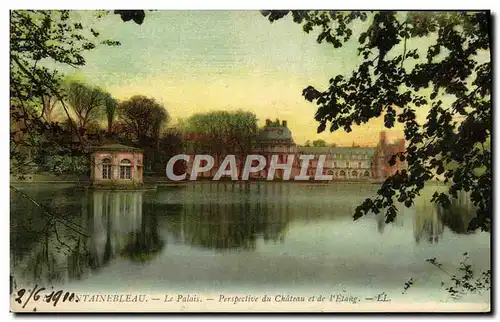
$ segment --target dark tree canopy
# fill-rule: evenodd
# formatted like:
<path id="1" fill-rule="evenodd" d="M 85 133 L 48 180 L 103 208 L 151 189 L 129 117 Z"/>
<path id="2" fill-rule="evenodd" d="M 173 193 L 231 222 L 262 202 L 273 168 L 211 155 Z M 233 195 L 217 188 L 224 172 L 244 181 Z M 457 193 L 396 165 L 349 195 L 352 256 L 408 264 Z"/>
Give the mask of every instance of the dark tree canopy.
<path id="1" fill-rule="evenodd" d="M 125 22 L 132 20 L 137 24 L 141 25 L 143 22 L 145 17 L 145 13 L 144 10 L 115 10 L 114 13 L 120 15 L 121 19 Z"/>
<path id="2" fill-rule="evenodd" d="M 333 75 L 324 90 L 309 86 L 303 90 L 303 97 L 318 106 L 315 118 L 319 123 L 318 132 L 324 131 L 328 125 L 330 132 L 342 129 L 350 133 L 353 126 L 363 124 L 374 118 L 383 117 L 386 128 L 392 128 L 396 122 L 403 124 L 405 138 L 407 142 L 406 151 L 393 156 L 390 163 L 394 164 L 396 158 L 408 161 L 408 169 L 400 171 L 386 179 L 379 190 L 376 198 L 368 199 L 356 209 L 355 219 L 370 212 L 386 211 L 386 222 L 392 221 L 397 213 L 396 200 L 411 208 L 415 198 L 430 179 L 440 176 L 448 186 L 448 193 L 435 193 L 432 200 L 446 208 L 450 205 L 450 196 L 456 198 L 459 191 L 467 191 L 477 209 L 476 217 L 469 223 L 469 229 L 490 230 L 492 207 L 492 184 L 490 139 L 492 130 L 491 103 L 491 62 L 489 55 L 491 40 L 491 20 L 489 12 L 405 12 L 383 11 L 379 12 L 305 11 L 261 11 L 270 22 L 289 16 L 297 23 L 302 25 L 305 33 L 316 32 L 317 42 L 330 44 L 335 48 L 340 48 L 352 38 L 359 43 L 356 53 L 361 61 L 350 75 Z M 424 48 L 409 49 L 412 41 L 426 37 L 434 43 Z M 422 125 L 417 122 L 417 112 L 428 108 L 426 120 Z M 353 24 L 364 25 L 364 30 L 358 34 L 354 34 Z"/>
<path id="3" fill-rule="evenodd" d="M 138 140 L 146 140 L 150 138 L 157 139 L 160 133 L 161 127 L 169 121 L 170 117 L 166 109 L 154 99 L 139 95 L 137 95 L 126 101 L 120 102 L 117 109 L 119 118 L 128 130 L 132 132 Z"/>
<path id="4" fill-rule="evenodd" d="M 104 99 L 105 111 L 107 122 L 107 131 L 109 135 L 112 132 L 114 119 L 115 119 L 117 106 L 117 100 L 115 99 L 108 93 Z"/>

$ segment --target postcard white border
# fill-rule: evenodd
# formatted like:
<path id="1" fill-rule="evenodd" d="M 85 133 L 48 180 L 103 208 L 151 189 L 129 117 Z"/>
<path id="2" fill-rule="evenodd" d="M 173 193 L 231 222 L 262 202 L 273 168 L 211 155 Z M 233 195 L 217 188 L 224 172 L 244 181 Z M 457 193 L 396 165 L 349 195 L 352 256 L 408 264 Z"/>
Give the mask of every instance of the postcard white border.
<path id="1" fill-rule="evenodd" d="M 266 9 L 283 8 L 306 9 L 318 8 L 353 9 L 396 9 L 400 10 L 411 9 L 437 10 L 444 9 L 491 9 L 493 15 L 498 13 L 499 1 L 492 1 L 478 0 L 466 2 L 425 0 L 405 2 L 392 0 L 386 1 L 351 0 L 347 2 L 336 2 L 321 0 L 300 1 L 296 0 L 282 1 L 257 0 L 251 1 L 205 1 L 201 0 L 165 1 L 153 1 L 149 0 L 137 1 L 101 1 L 89 0 L 83 2 L 18 0 L 13 3 L 2 2 L 2 6 L 12 5 L 1 11 L 0 22 L 2 26 L 2 39 L 0 43 L 3 48 L 1 52 L 3 64 L 0 65 L 3 70 L 3 101 L 8 105 L 9 94 L 8 90 L 9 76 L 9 65 L 7 64 L 9 52 L 8 29 L 9 9 L 23 8 L 42 9 L 54 8 L 77 9 L 106 9 L 115 8 L 128 9 L 147 8 L 180 10 L 185 9 Z M 1 186 L 2 205 L 10 204 L 9 179 L 9 166 L 8 155 L 9 137 L 6 130 L 0 136 L 2 141 L 0 146 L 4 149 L 5 156 L 1 158 L 0 173 L 0 179 L 6 184 Z M 2 312 L 9 321 L 14 318 L 13 314 L 9 314 L 9 304 L 7 274 L 9 270 L 9 262 L 4 260 L 2 264 L 2 276 L 0 286 L 2 297 Z M 3 239 L 2 244 L 4 252 L 3 258 L 9 258 L 9 236 L 8 232 L 10 211 L 4 205 L 2 217 L 5 233 L 1 235 Z M 9 124 L 7 113 L 7 108 L 4 109 L 5 117 L 0 117 L 0 129 L 6 129 Z M 250 320 L 273 319 L 277 317 L 249 316 Z M 38 316 L 29 318 L 33 320 L 51 319 L 55 316 Z M 494 29 L 494 44 L 498 43 L 497 20 Z M 57 320 L 72 320 L 75 316 L 58 316 Z M 426 316 L 425 320 L 444 319 L 438 316 Z M 168 316 L 169 321 L 184 318 L 178 316 Z M 495 48 L 495 67 L 498 62 L 498 49 Z M 498 150 L 499 139 L 494 141 L 495 152 Z M 497 93 L 498 82 L 494 81 L 494 93 Z M 126 319 L 138 320 L 145 318 L 134 316 Z M 355 319 L 373 318 L 373 316 L 359 316 Z M 207 317 L 191 316 L 192 319 L 204 319 Z M 347 319 L 347 317 L 331 316 L 335 319 Z M 495 189 L 495 199 L 499 201 L 497 189 Z M 92 318 L 98 321 L 105 319 L 101 317 Z M 301 316 L 297 319 L 308 319 L 308 316 Z M 450 320 L 454 317 L 448 316 L 443 320 Z M 403 317 L 397 316 L 395 320 L 403 319 Z M 386 320 L 386 315 L 378 317 Z M 154 319 L 162 320 L 162 317 L 154 317 Z M 496 156 L 495 163 L 500 162 Z M 80 315 L 80 319 L 88 318 Z M 496 163 L 494 168 L 499 169 Z M 491 246 L 496 249 L 496 244 Z M 496 302 L 496 297 L 491 300 Z M 473 316 L 466 319 L 474 319 Z"/>

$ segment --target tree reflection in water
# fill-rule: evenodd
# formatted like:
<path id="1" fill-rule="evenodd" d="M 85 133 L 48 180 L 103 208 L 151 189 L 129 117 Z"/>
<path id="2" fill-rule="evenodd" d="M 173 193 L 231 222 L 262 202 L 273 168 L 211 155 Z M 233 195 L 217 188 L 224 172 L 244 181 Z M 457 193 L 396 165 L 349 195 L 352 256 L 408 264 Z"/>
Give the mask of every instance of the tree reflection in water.
<path id="1" fill-rule="evenodd" d="M 284 185 L 270 184 L 266 185 L 254 184 L 207 184 L 189 186 L 185 191 L 186 195 L 199 196 L 196 202 L 185 202 L 181 217 L 176 223 L 172 223 L 169 227 L 182 242 L 190 245 L 219 251 L 237 249 L 251 250 L 255 249 L 257 240 L 261 237 L 264 241 L 283 242 L 285 229 L 290 219 L 289 206 L 290 186 Z"/>
<path id="2" fill-rule="evenodd" d="M 472 206 L 468 195 L 464 193 L 459 194 L 459 198 L 451 198 L 451 205 L 446 209 L 439 205 L 430 202 L 430 198 L 425 193 L 420 199 L 416 199 L 415 205 L 409 210 L 402 204 L 398 206 L 400 213 L 390 225 L 402 227 L 404 219 L 408 213 L 413 217 L 413 232 L 415 241 L 418 245 L 422 241 L 432 244 L 438 243 L 446 227 L 455 234 L 470 234 L 475 232 L 468 230 L 468 224 L 475 215 L 475 211 Z M 377 230 L 380 234 L 384 233 L 385 228 L 388 224 L 384 215 L 385 211 L 383 210 L 378 214 L 374 215 L 376 222 Z"/>
<path id="3" fill-rule="evenodd" d="M 440 206 L 436 206 L 439 218 L 443 221 L 444 224 L 448 227 L 454 232 L 458 234 L 469 234 L 474 232 L 468 229 L 470 221 L 475 217 L 476 210 L 473 205 L 470 198 L 470 194 L 462 191 L 458 193 L 458 198 L 452 198 L 450 206 L 446 209 Z"/>
<path id="4" fill-rule="evenodd" d="M 144 262 L 153 259 L 155 255 L 161 252 L 165 246 L 165 242 L 160 237 L 158 230 L 158 216 L 151 204 L 146 204 L 146 208 L 142 218 L 140 229 L 129 233 L 127 242 L 121 253 L 122 256 L 137 262 Z"/>
<path id="5" fill-rule="evenodd" d="M 159 237 L 157 215 L 153 210 L 144 216 L 142 210 L 142 191 L 109 191 L 95 190 L 81 194 L 80 201 L 74 200 L 74 194 L 67 194 L 66 202 L 54 204 L 55 197 L 45 198 L 43 208 L 29 204 L 23 208 L 30 215 L 24 220 L 18 220 L 13 225 L 24 228 L 13 231 L 14 239 L 14 263 L 16 278 L 36 282 L 42 282 L 52 285 L 58 282 L 63 283 L 68 280 L 82 279 L 120 255 L 135 261 L 143 261 L 149 259 L 162 250 L 165 244 Z M 21 242 L 33 238 L 30 247 L 24 247 Z M 50 218 L 47 214 L 56 214 L 55 208 L 58 214 Z"/>
<path id="6" fill-rule="evenodd" d="M 27 192 L 21 191 L 13 187 L 14 192 L 11 196 L 11 206 L 16 210 L 15 215 L 11 217 L 11 266 L 16 267 L 10 271 L 16 274 L 15 278 L 39 282 L 60 282 L 78 275 L 79 270 L 74 268 L 75 260 L 75 253 L 82 252 L 82 245 L 88 236 L 83 218 L 78 211 L 79 197 L 71 195 L 67 196 L 67 190 L 59 189 L 48 191 L 44 189 Z"/>
<path id="7" fill-rule="evenodd" d="M 11 266 L 16 279 L 22 277 L 32 283 L 44 282 L 49 285 L 84 278 L 115 260 L 142 262 L 153 259 L 165 249 L 167 240 L 206 250 L 225 252 L 256 249 L 261 243 L 283 243 L 292 222 L 299 227 L 324 221 L 330 223 L 351 221 L 356 206 L 369 194 L 375 193 L 371 186 L 341 185 L 315 185 L 284 183 L 220 183 L 202 183 L 173 187 L 161 188 L 154 192 L 92 190 L 87 192 L 49 187 L 33 189 L 28 193 L 53 215 L 49 215 L 23 198 L 13 194 L 11 198 Z M 425 242 L 438 243 L 446 226 L 456 233 L 465 233 L 471 212 L 463 213 L 458 206 L 446 210 L 438 209 L 425 197 L 413 207 L 402 211 L 393 225 L 398 226 L 411 219 L 414 227 L 405 227 L 410 235 L 413 228 L 415 243 Z M 387 224 L 383 215 L 375 216 L 377 229 L 382 235 Z"/>
<path id="8" fill-rule="evenodd" d="M 429 202 L 430 199 L 416 204 L 415 209 L 415 222 L 414 230 L 415 240 L 418 244 L 421 240 L 425 240 L 430 243 L 438 243 L 439 239 L 442 235 L 445 227 L 449 228 L 453 233 L 460 234 L 468 234 L 474 232 L 468 230 L 468 224 L 473 217 L 475 212 L 471 204 L 469 196 L 465 193 L 460 193 L 458 198 L 451 198 L 451 205 L 446 209 L 439 205 Z"/>

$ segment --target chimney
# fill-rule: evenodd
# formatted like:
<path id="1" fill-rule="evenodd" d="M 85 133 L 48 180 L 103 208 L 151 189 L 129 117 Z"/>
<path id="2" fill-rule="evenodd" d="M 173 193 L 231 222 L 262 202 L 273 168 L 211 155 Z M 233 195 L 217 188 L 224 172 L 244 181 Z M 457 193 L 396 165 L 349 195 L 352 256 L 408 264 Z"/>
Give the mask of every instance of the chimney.
<path id="1" fill-rule="evenodd" d="M 271 120 L 270 119 L 266 119 L 266 126 L 270 126 L 271 124 Z"/>
<path id="2" fill-rule="evenodd" d="M 386 145 L 387 141 L 386 131 L 385 133 L 385 131 L 381 131 L 380 134 L 380 142 L 382 145 Z"/>
<path id="3" fill-rule="evenodd" d="M 287 121 L 285 120 L 282 121 L 282 126 L 285 127 L 287 127 Z"/>
<path id="4" fill-rule="evenodd" d="M 400 139 L 399 142 L 399 148 L 400 152 L 406 151 L 405 150 L 405 139 Z"/>

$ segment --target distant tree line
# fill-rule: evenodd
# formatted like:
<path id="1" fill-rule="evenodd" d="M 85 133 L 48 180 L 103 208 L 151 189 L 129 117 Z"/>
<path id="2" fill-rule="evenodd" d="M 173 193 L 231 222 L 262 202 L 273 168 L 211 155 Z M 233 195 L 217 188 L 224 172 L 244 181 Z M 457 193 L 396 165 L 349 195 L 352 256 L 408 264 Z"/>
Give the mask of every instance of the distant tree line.
<path id="1" fill-rule="evenodd" d="M 17 142 L 24 147 L 20 154 L 26 161 L 26 172 L 39 171 L 60 174 L 66 173 L 77 174 L 84 174 L 89 170 L 88 157 L 89 149 L 94 145 L 106 143 L 115 143 L 129 144 L 142 147 L 148 154 L 152 150 L 159 148 L 160 134 L 170 120 L 169 114 L 162 104 L 158 103 L 155 99 L 142 96 L 134 96 L 127 100 L 120 101 L 104 90 L 81 81 L 67 81 L 60 87 L 61 100 L 54 96 L 45 95 L 39 106 L 34 105 L 31 113 L 45 120 L 46 124 L 44 132 L 28 131 L 20 121 L 13 125 L 23 130 L 17 138 Z M 62 109 L 62 104 L 66 106 L 66 110 Z"/>

